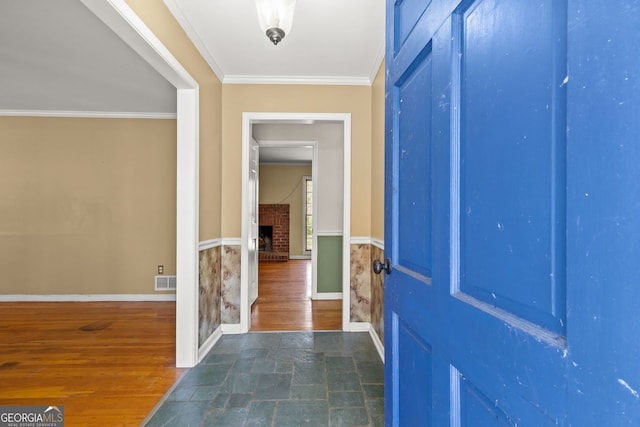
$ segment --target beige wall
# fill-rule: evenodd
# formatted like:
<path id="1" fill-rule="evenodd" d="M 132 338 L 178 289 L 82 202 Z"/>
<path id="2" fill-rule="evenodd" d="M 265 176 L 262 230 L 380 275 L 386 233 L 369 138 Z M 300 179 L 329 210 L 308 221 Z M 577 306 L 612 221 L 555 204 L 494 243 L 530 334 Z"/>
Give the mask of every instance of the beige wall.
<path id="1" fill-rule="evenodd" d="M 221 145 L 222 84 L 205 61 L 162 1 L 136 0 L 126 0 L 129 5 L 199 84 L 200 131 L 200 144 L 199 148 L 200 164 L 199 202 L 200 228 L 200 241 L 221 237 L 221 174 L 222 170 Z"/>
<path id="2" fill-rule="evenodd" d="M 372 87 L 372 143 L 371 149 L 372 155 L 371 166 L 371 237 L 380 240 L 384 240 L 384 159 L 385 125 L 385 64 L 383 60 Z"/>
<path id="3" fill-rule="evenodd" d="M 229 84 L 222 87 L 222 142 L 222 153 L 224 160 L 222 167 L 223 184 L 222 189 L 222 237 L 240 237 L 241 233 L 242 143 L 242 112 L 300 112 L 323 113 L 351 113 L 352 123 L 351 236 L 369 236 L 371 231 L 371 94 L 371 86 L 320 86 L 298 85 L 243 85 Z"/>
<path id="4" fill-rule="evenodd" d="M 297 256 L 304 256 L 303 243 L 303 177 L 312 175 L 312 170 L 311 165 L 306 166 L 294 165 L 260 165 L 260 172 L 259 203 L 264 204 L 290 204 L 290 225 L 289 229 L 290 243 L 290 255 Z"/>
<path id="5" fill-rule="evenodd" d="M 158 264 L 164 264 L 166 274 L 175 273 L 176 136 L 176 120 L 0 117 L 0 267 L 3 275 L 0 294 L 126 294 L 153 293 L 153 279 Z"/>

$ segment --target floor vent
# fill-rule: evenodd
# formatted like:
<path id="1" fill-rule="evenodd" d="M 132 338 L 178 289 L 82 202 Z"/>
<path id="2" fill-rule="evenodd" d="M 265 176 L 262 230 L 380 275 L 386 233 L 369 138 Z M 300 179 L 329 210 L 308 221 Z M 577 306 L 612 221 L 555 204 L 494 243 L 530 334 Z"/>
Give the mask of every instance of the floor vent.
<path id="1" fill-rule="evenodd" d="M 155 276 L 155 291 L 165 291 L 176 290 L 176 276 L 166 275 L 162 275 L 160 276 Z"/>

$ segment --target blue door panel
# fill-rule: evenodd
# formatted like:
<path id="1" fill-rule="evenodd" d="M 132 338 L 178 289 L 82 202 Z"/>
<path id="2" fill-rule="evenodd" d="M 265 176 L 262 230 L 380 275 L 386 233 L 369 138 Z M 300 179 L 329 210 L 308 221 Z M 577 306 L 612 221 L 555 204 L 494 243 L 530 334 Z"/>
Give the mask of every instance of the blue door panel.
<path id="1" fill-rule="evenodd" d="M 499 402 L 492 401 L 469 382 L 466 378 L 462 377 L 459 384 L 460 390 L 460 407 L 459 411 L 460 415 L 460 426 L 475 426 L 480 425 L 485 426 L 510 427 L 514 425 L 500 408 Z M 451 408 L 455 418 L 456 408 Z"/>
<path id="2" fill-rule="evenodd" d="M 430 146 L 431 142 L 431 130 L 430 121 L 424 119 L 430 115 L 431 97 L 431 62 L 428 49 L 424 51 L 408 69 L 398 82 L 394 92 L 394 102 L 397 106 L 396 143 L 394 157 L 397 163 L 396 167 L 398 179 L 393 204 L 395 210 L 404 212 L 402 226 L 398 227 L 394 240 L 398 245 L 398 251 L 395 257 L 396 264 L 421 275 L 428 281 L 431 275 L 431 164 Z"/>
<path id="3" fill-rule="evenodd" d="M 565 24 L 563 13 L 552 13 L 559 2 L 550 0 L 535 2 L 496 0 L 482 0 L 472 3 L 470 8 L 462 12 L 459 21 L 460 79 L 460 183 L 460 291 L 559 333 L 564 331 L 565 252 L 564 237 L 565 159 L 564 121 L 557 112 L 563 108 L 565 86 L 563 82 L 566 72 L 556 70 L 558 64 L 566 64 L 565 50 L 554 47 L 559 43 L 566 43 L 566 37 L 557 36 Z M 556 127 L 556 120 L 563 120 L 563 126 Z"/>
<path id="4" fill-rule="evenodd" d="M 569 416 L 573 426 L 640 426 L 640 114 L 640 1 L 613 2 L 602 0 L 570 1 L 569 53 L 568 112 L 568 157 L 571 161 L 568 173 L 567 294 L 568 305 L 571 309 L 567 314 L 567 338 L 569 342 Z"/>
<path id="5" fill-rule="evenodd" d="M 451 410 L 452 419 L 459 419 L 460 427 L 494 426 L 499 427 L 529 425 L 537 427 L 550 427 L 558 425 L 556 420 L 547 417 L 539 408 L 528 402 L 516 411 L 512 409 L 505 410 L 504 405 L 509 403 L 507 399 L 503 400 L 486 394 L 466 377 L 462 375 L 453 368 L 457 378 L 452 376 L 452 380 L 459 382 L 451 387 L 460 393 L 454 400 L 454 404 Z M 454 406 L 459 401 L 459 409 Z M 513 416 L 508 415 L 508 411 L 513 414 Z"/>
<path id="6" fill-rule="evenodd" d="M 430 346 L 411 330 L 406 323 L 400 321 L 396 318 L 394 330 L 397 338 L 395 353 L 398 357 L 392 361 L 395 374 L 399 380 L 397 384 L 397 397 L 398 401 L 397 422 L 403 426 L 419 426 L 431 424 L 432 378 L 432 369 L 431 350 Z"/>
<path id="7" fill-rule="evenodd" d="M 398 52 L 406 40 L 431 2 L 431 0 L 397 0 L 395 6 L 395 41 L 395 51 Z"/>
<path id="8" fill-rule="evenodd" d="M 385 254 L 394 266 L 385 281 L 385 421 L 387 426 L 613 426 L 640 425 L 640 285 L 640 54 L 640 1 L 570 0 L 443 0 L 395 2 L 387 1 L 385 177 Z"/>

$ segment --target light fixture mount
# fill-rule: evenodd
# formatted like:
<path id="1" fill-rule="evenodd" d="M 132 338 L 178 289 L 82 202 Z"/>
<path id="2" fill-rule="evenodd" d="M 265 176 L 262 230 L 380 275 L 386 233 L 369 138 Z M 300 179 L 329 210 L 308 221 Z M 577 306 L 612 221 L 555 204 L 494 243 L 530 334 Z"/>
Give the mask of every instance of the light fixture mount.
<path id="1" fill-rule="evenodd" d="M 281 29 L 277 27 L 271 27 L 266 30 L 266 34 L 268 38 L 272 41 L 274 45 L 277 45 L 285 36 L 285 32 Z"/>
<path id="2" fill-rule="evenodd" d="M 285 35 L 289 33 L 291 29 L 296 0 L 255 0 L 259 24 L 262 30 L 273 44 L 276 45 L 281 42 Z"/>

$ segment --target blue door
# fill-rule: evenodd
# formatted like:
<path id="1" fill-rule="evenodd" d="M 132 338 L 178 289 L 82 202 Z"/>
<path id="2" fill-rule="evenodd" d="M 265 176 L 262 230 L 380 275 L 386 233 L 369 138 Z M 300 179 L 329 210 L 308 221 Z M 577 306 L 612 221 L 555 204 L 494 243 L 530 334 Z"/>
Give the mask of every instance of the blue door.
<path id="1" fill-rule="evenodd" d="M 385 414 L 387 426 L 619 426 L 640 424 L 640 1 L 568 0 L 391 0 L 387 1 L 385 249 L 391 265 L 385 280 Z"/>

